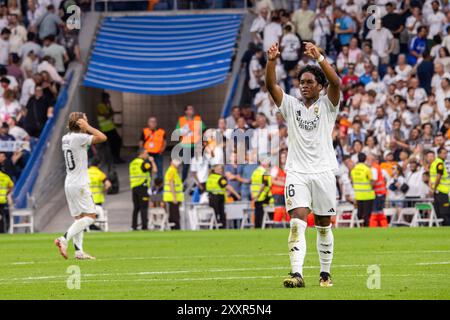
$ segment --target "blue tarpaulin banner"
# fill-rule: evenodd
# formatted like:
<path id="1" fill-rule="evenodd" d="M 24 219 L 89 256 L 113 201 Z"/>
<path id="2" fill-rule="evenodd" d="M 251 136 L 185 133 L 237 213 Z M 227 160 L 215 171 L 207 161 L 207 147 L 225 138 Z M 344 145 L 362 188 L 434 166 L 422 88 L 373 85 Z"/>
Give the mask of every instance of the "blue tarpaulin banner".
<path id="1" fill-rule="evenodd" d="M 156 95 L 168 95 L 184 93 L 214 86 L 224 82 L 229 71 L 237 37 L 241 25 L 242 15 L 238 14 L 203 14 L 202 15 L 146 16 L 107 17 L 103 20 L 97 36 L 84 81 L 85 86 L 109 89 L 117 91 Z"/>

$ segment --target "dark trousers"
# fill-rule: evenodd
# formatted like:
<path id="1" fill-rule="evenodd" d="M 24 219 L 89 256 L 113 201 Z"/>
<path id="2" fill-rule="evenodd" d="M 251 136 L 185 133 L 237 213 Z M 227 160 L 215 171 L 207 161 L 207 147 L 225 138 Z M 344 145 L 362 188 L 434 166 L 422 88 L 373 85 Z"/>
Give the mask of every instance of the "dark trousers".
<path id="1" fill-rule="evenodd" d="M 255 218 L 254 222 L 255 224 L 255 228 L 261 228 L 262 226 L 263 219 L 264 215 L 264 204 L 268 203 L 266 202 L 268 201 L 257 201 L 259 202 L 255 202 L 255 214 L 254 218 Z"/>
<path id="2" fill-rule="evenodd" d="M 436 213 L 437 217 L 440 218 L 444 219 L 443 221 L 443 225 L 445 226 L 449 226 L 450 224 L 450 212 L 449 199 L 448 194 L 443 193 L 439 192 L 440 193 L 434 194 L 434 206 Z"/>
<path id="3" fill-rule="evenodd" d="M 168 202 L 169 220 L 170 223 L 174 223 L 175 224 L 173 228 L 174 229 L 179 230 L 180 228 L 180 214 L 179 207 L 180 203 L 176 204 L 172 203 L 173 202 Z"/>
<path id="4" fill-rule="evenodd" d="M 357 201 L 358 217 L 359 219 L 363 219 L 364 221 L 364 226 L 369 226 L 370 217 L 372 212 L 374 200 L 365 200 L 363 201 Z"/>
<path id="5" fill-rule="evenodd" d="M 156 166 L 158 171 L 156 176 L 162 179 L 163 177 L 163 158 L 162 154 L 149 153 L 150 156 L 154 158 Z"/>
<path id="6" fill-rule="evenodd" d="M 225 200 L 224 195 L 215 195 L 210 193 L 209 196 L 209 205 L 214 209 L 216 217 L 219 223 L 223 225 L 219 228 L 224 229 L 226 226 L 225 203 Z"/>
<path id="7" fill-rule="evenodd" d="M 190 163 L 194 153 L 193 154 L 194 148 L 190 146 L 187 147 L 183 147 L 182 150 L 183 167 L 182 168 L 182 181 L 185 182 L 187 178 L 189 173 Z"/>
<path id="8" fill-rule="evenodd" d="M 109 145 L 111 153 L 115 162 L 121 161 L 120 160 L 120 153 L 122 144 L 122 140 L 116 129 L 110 131 L 105 133 L 108 139 L 107 141 Z"/>
<path id="9" fill-rule="evenodd" d="M 139 186 L 132 189 L 133 205 L 132 228 L 133 230 L 137 230 L 137 225 L 138 215 L 140 211 L 142 226 L 142 230 L 148 230 L 148 212 L 149 198 L 147 186 L 143 186 Z"/>
<path id="10" fill-rule="evenodd" d="M 7 204 L 0 204 L 0 214 L 1 218 L 0 223 L 0 233 L 8 233 L 9 231 L 10 222 L 9 209 Z"/>

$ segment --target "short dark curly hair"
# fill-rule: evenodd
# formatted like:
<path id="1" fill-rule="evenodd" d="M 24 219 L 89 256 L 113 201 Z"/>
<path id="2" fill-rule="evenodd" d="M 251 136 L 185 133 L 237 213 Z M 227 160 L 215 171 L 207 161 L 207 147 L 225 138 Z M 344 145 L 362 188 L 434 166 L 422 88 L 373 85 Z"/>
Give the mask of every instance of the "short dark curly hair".
<path id="1" fill-rule="evenodd" d="M 298 75 L 299 82 L 303 74 L 308 72 L 309 73 L 313 74 L 317 82 L 324 87 L 326 86 L 327 82 L 326 76 L 320 67 L 312 65 L 307 65 L 301 69 Z"/>

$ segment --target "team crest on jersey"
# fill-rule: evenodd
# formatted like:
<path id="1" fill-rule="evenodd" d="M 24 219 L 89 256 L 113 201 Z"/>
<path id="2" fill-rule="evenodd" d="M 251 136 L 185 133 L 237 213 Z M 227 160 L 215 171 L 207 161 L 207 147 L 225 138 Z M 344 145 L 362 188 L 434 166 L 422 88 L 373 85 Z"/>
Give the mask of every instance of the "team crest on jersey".
<path id="1" fill-rule="evenodd" d="M 291 199 L 287 199 L 287 202 L 286 202 L 288 206 L 292 206 L 292 200 Z"/>
<path id="2" fill-rule="evenodd" d="M 315 105 L 314 110 L 315 115 L 318 115 L 319 113 L 319 109 L 317 105 L 316 107 Z"/>

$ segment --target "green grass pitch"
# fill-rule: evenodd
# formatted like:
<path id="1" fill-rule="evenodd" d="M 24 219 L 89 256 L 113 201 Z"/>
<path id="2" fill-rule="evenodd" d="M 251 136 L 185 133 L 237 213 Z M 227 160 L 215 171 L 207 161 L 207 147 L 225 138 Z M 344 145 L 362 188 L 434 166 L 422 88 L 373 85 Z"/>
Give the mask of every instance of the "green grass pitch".
<path id="1" fill-rule="evenodd" d="M 47 234 L 21 235 L 0 235 L 0 299 L 214 299 L 434 299 L 450 299 L 450 228 L 437 228 L 345 229 L 334 229 L 335 252 L 332 270 L 334 288 L 322 288 L 318 286 L 319 263 L 316 248 L 316 233 L 314 229 L 307 229 L 308 250 L 304 272 L 306 288 L 285 289 L 281 282 L 290 270 L 287 246 L 288 229 L 251 230 L 187 231 L 119 233 L 85 233 L 85 250 L 98 258 L 94 261 L 76 261 L 70 246 L 70 260 L 63 260 L 52 241 L 57 235 Z M 68 289 L 68 268 L 73 265 L 79 266 L 81 274 L 80 289 Z M 368 289 L 368 268 L 372 264 L 380 267 L 380 289 Z"/>

